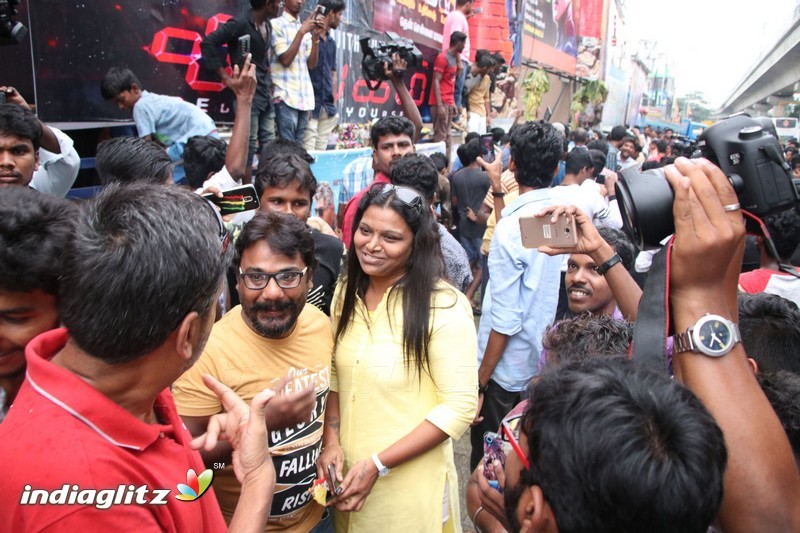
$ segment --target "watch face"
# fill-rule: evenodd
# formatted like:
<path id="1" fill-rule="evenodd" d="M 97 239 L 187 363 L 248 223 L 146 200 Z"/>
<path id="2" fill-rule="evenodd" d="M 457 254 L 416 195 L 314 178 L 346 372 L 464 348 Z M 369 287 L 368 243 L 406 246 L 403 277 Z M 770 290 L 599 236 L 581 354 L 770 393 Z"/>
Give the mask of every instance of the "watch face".
<path id="1" fill-rule="evenodd" d="M 695 333 L 697 344 L 701 351 L 710 355 L 721 355 L 727 353 L 733 342 L 731 330 L 727 323 L 715 318 L 710 317 L 696 328 Z"/>

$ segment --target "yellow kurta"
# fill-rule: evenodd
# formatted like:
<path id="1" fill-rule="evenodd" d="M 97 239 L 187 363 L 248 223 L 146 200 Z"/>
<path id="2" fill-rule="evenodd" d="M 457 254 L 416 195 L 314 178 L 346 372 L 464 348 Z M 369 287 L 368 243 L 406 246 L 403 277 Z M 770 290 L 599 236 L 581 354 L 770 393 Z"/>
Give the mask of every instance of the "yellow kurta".
<path id="1" fill-rule="evenodd" d="M 373 313 L 368 313 L 363 302 L 359 299 L 349 328 L 336 347 L 330 389 L 339 393 L 341 426 L 340 439 L 345 456 L 345 472 L 355 463 L 383 450 L 409 433 L 426 419 L 457 440 L 468 429 L 477 408 L 477 339 L 471 308 L 465 296 L 446 283 L 440 282 L 432 299 L 431 334 L 429 353 L 431 376 L 424 372 L 421 381 L 415 371 L 406 369 L 402 348 L 402 294 L 398 291 L 391 297 L 388 305 L 386 295 Z M 393 468 L 387 476 L 378 479 L 360 512 L 335 513 L 336 532 L 433 532 L 442 530 L 444 490 L 447 482 L 449 498 L 448 530 L 461 532 L 457 478 L 451 438 L 428 452 Z M 334 329 L 340 314 L 344 288 L 341 284 L 334 299 Z"/>

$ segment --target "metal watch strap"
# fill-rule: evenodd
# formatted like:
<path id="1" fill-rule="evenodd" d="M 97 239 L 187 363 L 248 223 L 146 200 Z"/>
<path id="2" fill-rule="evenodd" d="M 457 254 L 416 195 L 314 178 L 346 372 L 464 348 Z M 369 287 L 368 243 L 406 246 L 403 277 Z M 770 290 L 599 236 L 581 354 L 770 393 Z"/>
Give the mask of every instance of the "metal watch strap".
<path id="1" fill-rule="evenodd" d="M 690 351 L 694 351 L 694 344 L 692 338 L 692 334 L 694 327 L 692 326 L 685 332 L 675 334 L 673 338 L 674 340 L 674 353 L 680 353 Z"/>

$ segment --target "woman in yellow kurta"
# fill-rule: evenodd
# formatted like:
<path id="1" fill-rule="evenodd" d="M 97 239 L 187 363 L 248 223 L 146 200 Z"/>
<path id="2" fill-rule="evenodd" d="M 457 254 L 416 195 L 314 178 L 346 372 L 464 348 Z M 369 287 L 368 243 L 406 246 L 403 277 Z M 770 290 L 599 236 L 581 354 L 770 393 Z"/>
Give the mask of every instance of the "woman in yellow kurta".
<path id="1" fill-rule="evenodd" d="M 476 334 L 470 304 L 462 294 L 441 279 L 443 268 L 438 242 L 438 234 L 429 206 L 414 189 L 376 183 L 362 199 L 356 215 L 346 277 L 336 291 L 333 315 L 336 343 L 330 393 L 327 406 L 323 450 L 318 461 L 319 474 L 332 462 L 343 475 L 341 495 L 330 502 L 335 508 L 336 532 L 413 532 L 460 531 L 458 488 L 451 438 L 459 438 L 471 424 L 477 408 Z"/>

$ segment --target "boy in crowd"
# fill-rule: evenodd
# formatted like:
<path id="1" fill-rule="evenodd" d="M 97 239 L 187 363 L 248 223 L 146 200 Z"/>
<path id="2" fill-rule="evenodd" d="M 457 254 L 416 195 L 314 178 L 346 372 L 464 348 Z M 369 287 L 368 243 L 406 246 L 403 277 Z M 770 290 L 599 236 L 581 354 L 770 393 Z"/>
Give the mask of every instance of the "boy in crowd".
<path id="1" fill-rule="evenodd" d="M 121 110 L 132 112 L 139 136 L 148 140 L 156 140 L 164 145 L 171 160 L 177 163 L 173 173 L 173 180 L 177 183 L 185 183 L 185 175 L 182 162 L 185 143 L 191 137 L 197 135 L 217 135 L 217 128 L 210 116 L 198 107 L 177 97 L 156 94 L 144 90 L 141 83 L 129 68 L 113 67 L 105 75 L 101 84 L 101 93 L 106 100 L 113 101 Z"/>

